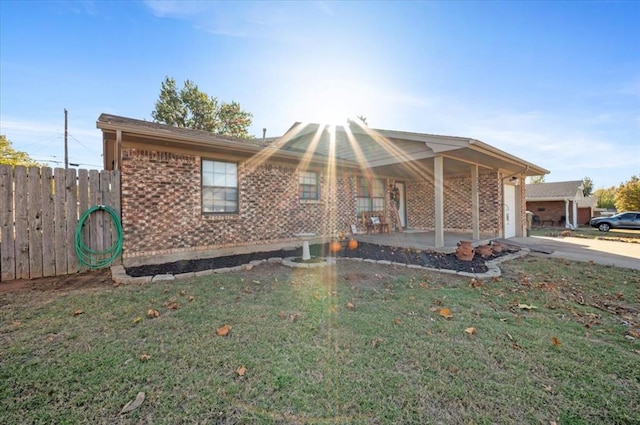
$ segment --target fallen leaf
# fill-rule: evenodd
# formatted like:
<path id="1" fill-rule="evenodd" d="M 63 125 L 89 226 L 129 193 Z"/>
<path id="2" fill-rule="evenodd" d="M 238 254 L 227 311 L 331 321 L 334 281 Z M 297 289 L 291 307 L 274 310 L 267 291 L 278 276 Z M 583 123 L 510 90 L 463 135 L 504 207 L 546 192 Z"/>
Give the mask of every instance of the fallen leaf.
<path id="1" fill-rule="evenodd" d="M 252 283 L 256 284 L 260 284 L 261 282 L 257 280 L 253 280 Z"/>
<path id="2" fill-rule="evenodd" d="M 380 338 L 376 338 L 376 339 L 371 340 L 371 346 L 374 348 L 378 347 L 384 340 Z"/>
<path id="3" fill-rule="evenodd" d="M 182 290 L 178 293 L 182 296 L 186 295 L 186 291 L 184 290 Z"/>
<path id="4" fill-rule="evenodd" d="M 355 310 L 355 305 L 353 303 L 349 302 L 348 301 L 346 305 L 347 309 L 351 310 Z"/>
<path id="5" fill-rule="evenodd" d="M 138 323 L 143 319 L 139 316 L 133 319 L 133 323 L 136 324 Z"/>
<path id="6" fill-rule="evenodd" d="M 464 332 L 470 336 L 477 334 L 477 329 L 474 327 L 467 327 Z"/>
<path id="7" fill-rule="evenodd" d="M 236 369 L 236 374 L 239 376 L 244 376 L 247 370 L 245 366 L 241 366 Z"/>
<path id="8" fill-rule="evenodd" d="M 628 334 L 637 339 L 640 339 L 640 331 L 635 331 L 637 330 L 630 329 L 628 332 Z"/>
<path id="9" fill-rule="evenodd" d="M 247 294 L 252 294 L 253 292 L 250 288 L 246 287 L 244 287 L 243 290 L 244 293 Z"/>
<path id="10" fill-rule="evenodd" d="M 229 333 L 231 329 L 231 326 L 229 325 L 225 325 L 221 327 L 216 329 L 216 334 L 219 336 L 227 336 Z"/>
<path id="11" fill-rule="evenodd" d="M 287 313 L 283 311 L 280 311 L 278 315 L 280 319 L 285 319 L 287 317 Z"/>
<path id="12" fill-rule="evenodd" d="M 430 286 L 426 283 L 420 283 L 419 286 L 420 288 L 425 289 L 429 287 Z"/>
<path id="13" fill-rule="evenodd" d="M 562 344 L 556 336 L 553 336 L 551 339 L 552 343 L 554 346 L 558 346 L 562 345 Z"/>
<path id="14" fill-rule="evenodd" d="M 478 288 L 483 286 L 482 282 L 479 280 L 475 278 L 472 278 L 470 281 L 469 286 L 473 288 Z"/>
<path id="15" fill-rule="evenodd" d="M 288 315 L 288 320 L 293 323 L 294 322 L 295 322 L 301 317 L 301 313 L 295 312 Z"/>
<path id="16" fill-rule="evenodd" d="M 141 406 L 145 399 L 145 393 L 143 392 L 139 392 L 136 397 L 135 400 L 128 402 L 123 408 L 120 414 L 124 414 L 132 411 L 136 409 Z"/>
<path id="17" fill-rule="evenodd" d="M 151 359 L 151 355 L 147 354 L 148 353 L 144 353 L 140 356 L 140 360 L 144 362 L 149 360 Z"/>
<path id="18" fill-rule="evenodd" d="M 156 310 L 150 309 L 147 312 L 147 316 L 151 318 L 159 317 L 160 313 Z"/>
<path id="19" fill-rule="evenodd" d="M 553 387 L 550 385 L 544 385 L 544 390 L 548 392 L 549 393 L 553 393 Z"/>
<path id="20" fill-rule="evenodd" d="M 439 310 L 439 314 L 447 319 L 449 319 L 453 317 L 452 313 L 451 313 L 450 309 L 446 308 L 442 308 Z"/>
<path id="21" fill-rule="evenodd" d="M 400 325 L 401 323 L 401 319 L 397 318 L 394 319 L 394 324 L 396 325 Z"/>
<path id="22" fill-rule="evenodd" d="M 180 304 L 176 302 L 172 302 L 166 306 L 170 310 L 176 310 L 180 308 Z"/>
<path id="23" fill-rule="evenodd" d="M 13 326 L 17 326 L 21 325 L 21 321 L 19 320 L 13 320 L 12 323 Z"/>
<path id="24" fill-rule="evenodd" d="M 518 304 L 518 308 L 528 310 L 537 309 L 537 307 L 532 305 L 522 304 Z"/>
<path id="25" fill-rule="evenodd" d="M 189 302 L 195 301 L 193 300 L 195 299 L 194 296 L 190 295 L 188 299 Z"/>
<path id="26" fill-rule="evenodd" d="M 73 316 L 77 316 L 80 315 L 84 313 L 84 311 L 80 309 L 76 309 L 78 310 L 75 310 L 73 314 L 75 315 Z"/>

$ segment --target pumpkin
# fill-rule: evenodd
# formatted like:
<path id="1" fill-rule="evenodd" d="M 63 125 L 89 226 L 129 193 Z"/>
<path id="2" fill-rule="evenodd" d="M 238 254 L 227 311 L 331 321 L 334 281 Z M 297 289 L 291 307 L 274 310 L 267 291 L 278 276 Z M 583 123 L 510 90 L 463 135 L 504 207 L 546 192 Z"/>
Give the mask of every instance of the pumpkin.
<path id="1" fill-rule="evenodd" d="M 350 250 L 354 250 L 357 249 L 358 245 L 358 244 L 357 240 L 353 239 L 350 239 L 348 243 L 348 247 Z"/>
<path id="2" fill-rule="evenodd" d="M 342 248 L 342 246 L 340 242 L 338 241 L 334 241 L 330 243 L 329 247 L 329 251 L 333 253 L 339 252 Z"/>

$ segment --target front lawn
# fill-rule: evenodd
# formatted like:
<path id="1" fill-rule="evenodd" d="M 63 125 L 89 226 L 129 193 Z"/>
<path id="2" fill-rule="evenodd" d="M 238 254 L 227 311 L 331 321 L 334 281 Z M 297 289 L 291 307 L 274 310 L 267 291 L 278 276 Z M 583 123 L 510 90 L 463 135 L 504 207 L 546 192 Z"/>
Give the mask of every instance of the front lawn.
<path id="1" fill-rule="evenodd" d="M 233 274 L 206 276 L 190 280 L 66 291 L 22 291 L 0 295 L 0 423 L 223 423 L 312 424 L 541 423 L 575 424 L 640 423 L 640 275 L 638 271 L 535 257 L 527 257 L 502 264 L 503 278 L 485 282 L 448 275 L 341 260 L 336 268 L 292 269 L 272 264 Z M 141 391 L 146 397 L 140 406 L 125 414 L 119 413 Z"/>

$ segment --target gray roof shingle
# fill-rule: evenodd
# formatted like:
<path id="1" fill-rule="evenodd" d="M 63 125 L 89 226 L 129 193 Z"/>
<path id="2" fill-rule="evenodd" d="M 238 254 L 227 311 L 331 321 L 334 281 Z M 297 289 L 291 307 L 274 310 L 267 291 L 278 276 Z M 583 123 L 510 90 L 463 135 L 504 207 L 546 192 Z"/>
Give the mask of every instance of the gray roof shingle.
<path id="1" fill-rule="evenodd" d="M 577 180 L 575 181 L 529 184 L 526 185 L 526 200 L 545 199 L 554 199 L 563 200 L 567 198 L 575 199 L 578 190 L 582 190 L 583 180 Z"/>

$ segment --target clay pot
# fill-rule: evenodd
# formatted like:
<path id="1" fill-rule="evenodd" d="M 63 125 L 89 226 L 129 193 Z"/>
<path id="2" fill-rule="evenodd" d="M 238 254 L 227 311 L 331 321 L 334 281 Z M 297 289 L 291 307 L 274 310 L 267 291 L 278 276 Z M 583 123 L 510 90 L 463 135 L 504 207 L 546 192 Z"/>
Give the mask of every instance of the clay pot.
<path id="1" fill-rule="evenodd" d="M 338 241 L 334 241 L 330 243 L 329 247 L 329 251 L 333 253 L 339 252 L 342 248 L 342 244 Z"/>
<path id="2" fill-rule="evenodd" d="M 476 248 L 476 252 L 482 256 L 484 258 L 486 258 L 492 255 L 493 251 L 491 246 L 489 245 L 481 245 Z"/>
<path id="3" fill-rule="evenodd" d="M 502 246 L 500 243 L 496 243 L 494 242 L 491 246 L 493 252 L 498 253 L 502 252 Z"/>
<path id="4" fill-rule="evenodd" d="M 358 244 L 357 240 L 353 239 L 350 239 L 347 246 L 350 250 L 354 250 L 357 249 L 358 245 Z"/>
<path id="5" fill-rule="evenodd" d="M 459 260 L 466 261 L 470 261 L 474 258 L 475 250 L 472 245 L 472 241 L 466 241 L 462 240 L 464 241 L 460 241 L 456 250 L 456 256 Z"/>

